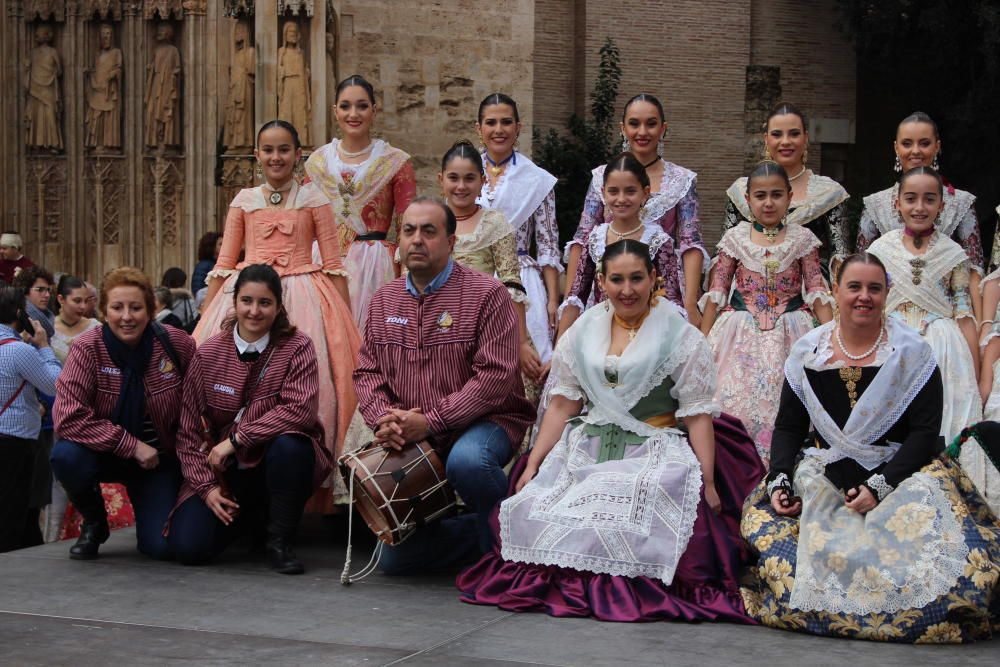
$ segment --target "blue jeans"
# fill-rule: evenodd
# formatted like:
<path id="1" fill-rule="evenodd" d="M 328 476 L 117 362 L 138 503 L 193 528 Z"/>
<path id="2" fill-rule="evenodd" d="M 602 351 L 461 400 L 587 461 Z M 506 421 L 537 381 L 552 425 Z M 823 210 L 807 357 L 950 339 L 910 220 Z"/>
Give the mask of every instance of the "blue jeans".
<path id="1" fill-rule="evenodd" d="M 281 435 L 268 444 L 263 461 L 254 468 L 240 469 L 234 464 L 226 471 L 226 480 L 240 507 L 236 520 L 228 526 L 222 523 L 199 496 L 190 497 L 176 511 L 171 522 L 169 541 L 176 559 L 187 566 L 206 563 L 218 555 L 242 533 L 263 527 L 263 521 L 268 520 L 267 533 L 289 535 L 295 531 L 312 490 L 315 456 L 312 444 L 308 439 L 299 436 Z"/>
<path id="2" fill-rule="evenodd" d="M 394 547 L 384 546 L 379 561 L 379 567 L 385 574 L 400 575 L 430 570 L 447 569 L 472 559 L 491 548 L 493 540 L 488 523 L 488 518 L 496 503 L 503 499 L 507 490 L 507 479 L 502 467 L 510 458 L 511 444 L 504 430 L 492 422 L 483 421 L 473 424 L 457 439 L 449 453 L 446 462 L 447 479 L 473 513 L 446 519 L 423 527 L 401 544 Z"/>
<path id="3" fill-rule="evenodd" d="M 64 487 L 68 497 L 88 523 L 107 518 L 98 483 L 121 483 L 125 485 L 136 519 L 137 548 L 142 553 L 155 559 L 170 559 L 171 555 L 167 541 L 162 534 L 165 523 L 176 501 L 182 478 L 179 463 L 172 455 L 161 455 L 158 466 L 151 470 L 143 470 L 135 460 L 120 458 L 112 454 L 95 451 L 81 444 L 66 440 L 59 440 L 53 447 L 50 461 L 54 475 Z"/>

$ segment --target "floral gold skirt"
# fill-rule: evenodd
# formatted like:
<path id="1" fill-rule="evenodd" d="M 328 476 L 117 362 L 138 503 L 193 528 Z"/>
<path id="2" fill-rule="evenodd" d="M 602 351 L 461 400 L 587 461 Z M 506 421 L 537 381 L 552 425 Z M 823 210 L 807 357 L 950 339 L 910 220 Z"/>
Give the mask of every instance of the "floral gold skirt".
<path id="1" fill-rule="evenodd" d="M 1000 523 L 958 465 L 950 459 L 942 456 L 905 480 L 868 514 L 861 515 L 845 507 L 843 492 L 827 480 L 815 460 L 805 459 L 795 471 L 795 493 L 804 499 L 801 517 L 781 517 L 772 510 L 763 482 L 747 499 L 741 524 L 741 535 L 758 554 L 757 562 L 748 569 L 741 590 L 748 614 L 763 625 L 821 635 L 909 643 L 959 643 L 988 638 L 1000 631 Z"/>

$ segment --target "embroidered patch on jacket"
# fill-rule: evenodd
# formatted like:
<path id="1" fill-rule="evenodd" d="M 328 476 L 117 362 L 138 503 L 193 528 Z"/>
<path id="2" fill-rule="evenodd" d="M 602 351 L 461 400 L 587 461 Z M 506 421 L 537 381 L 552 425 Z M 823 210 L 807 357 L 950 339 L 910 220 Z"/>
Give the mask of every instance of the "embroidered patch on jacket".
<path id="1" fill-rule="evenodd" d="M 236 392 L 235 388 L 225 385 L 216 383 L 212 386 L 214 391 L 230 395 L 235 396 Z"/>
<path id="2" fill-rule="evenodd" d="M 451 327 L 453 323 L 453 319 L 449 312 L 444 311 L 438 319 L 437 322 L 438 327 L 442 329 L 447 329 Z"/>
<path id="3" fill-rule="evenodd" d="M 395 316 L 391 316 L 386 318 L 386 323 L 389 324 L 408 325 L 408 318 Z"/>
<path id="4" fill-rule="evenodd" d="M 104 366 L 100 368 L 100 372 L 103 374 L 117 376 L 121 376 L 121 371 L 119 368 L 111 366 Z"/>
<path id="5" fill-rule="evenodd" d="M 167 357 L 162 357 L 159 366 L 159 370 L 164 376 L 169 377 L 173 376 L 175 367 L 171 360 Z"/>

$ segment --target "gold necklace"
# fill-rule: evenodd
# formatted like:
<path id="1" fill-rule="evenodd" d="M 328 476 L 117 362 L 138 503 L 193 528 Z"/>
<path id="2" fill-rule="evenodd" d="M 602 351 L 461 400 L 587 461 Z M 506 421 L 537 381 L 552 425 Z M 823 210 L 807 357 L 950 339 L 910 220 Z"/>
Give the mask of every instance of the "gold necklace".
<path id="1" fill-rule="evenodd" d="M 857 391 L 857 382 L 862 378 L 862 369 L 858 367 L 843 366 L 839 371 L 840 378 L 845 383 L 852 410 L 856 406 L 858 396 Z"/>
<path id="2" fill-rule="evenodd" d="M 616 313 L 613 316 L 613 321 L 621 327 L 626 330 L 627 336 L 630 342 L 636 337 L 638 330 L 644 321 L 648 316 L 650 312 L 648 309 L 644 314 L 639 317 L 637 322 L 633 323 L 628 323 Z"/>

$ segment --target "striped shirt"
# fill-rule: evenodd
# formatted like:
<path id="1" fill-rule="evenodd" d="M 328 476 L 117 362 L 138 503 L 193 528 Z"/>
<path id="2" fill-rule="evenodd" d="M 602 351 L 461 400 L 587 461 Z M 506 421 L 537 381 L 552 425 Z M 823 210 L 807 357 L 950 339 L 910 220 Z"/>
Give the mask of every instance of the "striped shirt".
<path id="1" fill-rule="evenodd" d="M 36 390 L 49 395 L 55 394 L 55 382 L 60 372 L 60 365 L 50 347 L 38 349 L 22 341 L 18 333 L 6 325 L 0 325 L 0 340 L 14 340 L 0 346 L 0 408 L 10 400 L 24 381 L 28 382 L 0 417 L 0 435 L 32 440 L 38 438 L 41 425 L 39 406 Z"/>
<path id="2" fill-rule="evenodd" d="M 406 278 L 400 278 L 382 287 L 371 300 L 364 339 L 354 376 L 360 411 L 370 428 L 392 408 L 407 409 L 420 408 L 426 417 L 435 445 L 448 448 L 464 429 L 479 421 L 490 421 L 504 429 L 515 451 L 534 416 L 534 407 L 525 399 L 519 364 L 519 333 L 516 315 L 507 289 L 493 278 L 454 263 L 450 277 L 435 291 L 415 298 L 406 290 Z"/>
<path id="3" fill-rule="evenodd" d="M 208 423 L 212 448 L 221 441 L 235 428 L 239 446 L 235 455 L 242 467 L 254 467 L 260 463 L 270 442 L 280 434 L 302 435 L 312 441 L 315 457 L 313 486 L 317 489 L 333 470 L 333 456 L 323 445 L 323 430 L 317 418 L 319 377 L 317 357 L 311 339 L 300 331 L 276 343 L 272 340 L 265 351 L 254 362 L 240 362 L 233 334 L 223 330 L 209 339 L 198 348 L 184 381 L 184 396 L 177 450 L 185 480 L 177 502 L 178 506 L 196 493 L 203 498 L 217 485 L 216 476 L 201 448 L 204 439 L 202 417 Z"/>
<path id="4" fill-rule="evenodd" d="M 56 400 L 54 408 L 55 437 L 76 442 L 96 451 L 112 453 L 121 458 L 133 458 L 139 439 L 111 421 L 121 388 L 121 370 L 116 366 L 103 342 L 102 327 L 96 327 L 77 336 L 56 385 Z M 180 414 L 183 372 L 177 368 L 158 340 L 154 338 L 152 354 L 144 376 L 146 411 L 159 436 L 156 446 L 161 452 L 173 452 Z M 166 326 L 170 341 L 182 365 L 186 368 L 194 354 L 195 346 L 190 336 L 182 330 Z"/>

